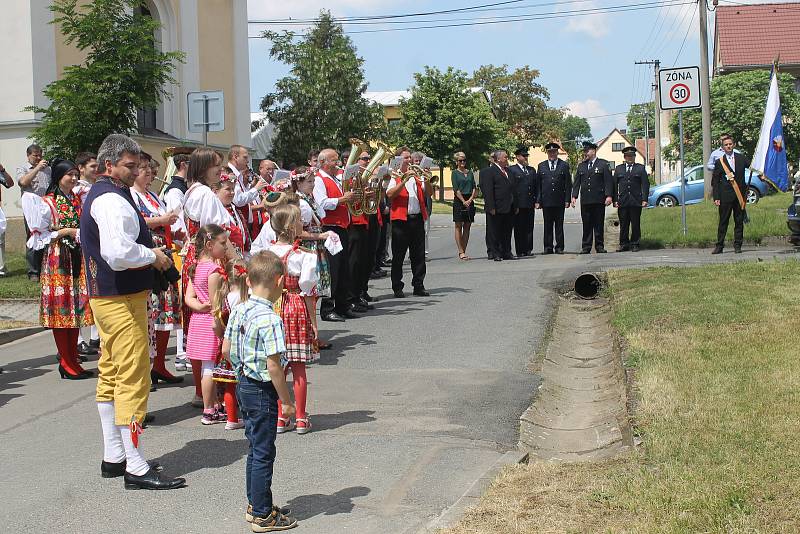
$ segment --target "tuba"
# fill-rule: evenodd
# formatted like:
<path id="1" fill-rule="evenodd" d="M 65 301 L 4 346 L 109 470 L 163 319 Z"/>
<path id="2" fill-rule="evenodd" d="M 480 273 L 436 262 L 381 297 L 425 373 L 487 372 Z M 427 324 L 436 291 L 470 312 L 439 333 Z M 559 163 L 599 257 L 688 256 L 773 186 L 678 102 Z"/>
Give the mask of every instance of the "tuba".
<path id="1" fill-rule="evenodd" d="M 368 153 L 369 148 L 368 144 L 358 138 L 350 138 L 351 148 L 349 156 L 347 161 L 344 168 L 346 168 L 356 163 L 361 152 L 367 151 Z"/>
<path id="2" fill-rule="evenodd" d="M 376 214 L 381 200 L 383 188 L 383 178 L 378 167 L 381 163 L 385 161 L 390 150 L 383 143 L 377 142 L 378 147 L 375 153 L 361 174 L 359 183 L 363 186 L 362 202 L 361 209 L 363 214 L 371 215 Z M 386 174 L 384 170 L 383 174 Z"/>
<path id="3" fill-rule="evenodd" d="M 361 167 L 356 164 L 350 164 L 345 167 L 342 182 L 342 190 L 344 194 L 351 191 L 354 193 L 355 200 L 346 204 L 349 212 L 352 217 L 360 216 L 364 214 L 363 207 L 363 203 L 365 195 L 361 177 Z"/>

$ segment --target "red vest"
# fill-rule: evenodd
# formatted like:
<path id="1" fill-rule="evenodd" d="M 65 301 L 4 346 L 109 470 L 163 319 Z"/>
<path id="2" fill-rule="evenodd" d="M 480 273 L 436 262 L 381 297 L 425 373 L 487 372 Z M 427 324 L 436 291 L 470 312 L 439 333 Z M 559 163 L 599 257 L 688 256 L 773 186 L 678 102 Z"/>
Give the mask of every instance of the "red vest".
<path id="1" fill-rule="evenodd" d="M 326 211 L 326 215 L 321 221 L 323 225 L 336 226 L 347 229 L 350 223 L 350 216 L 347 207 L 345 203 L 340 203 L 337 208 L 331 211 Z M 318 171 L 317 178 L 322 179 L 325 186 L 328 198 L 338 198 L 342 197 L 342 193 L 335 181 Z"/>
<path id="2" fill-rule="evenodd" d="M 395 221 L 395 220 L 406 221 L 408 214 L 409 193 L 404 185 L 398 194 L 392 199 L 390 211 L 390 220 Z M 427 220 L 428 216 L 423 188 L 420 181 L 416 180 L 417 197 L 420 208 L 420 212 L 422 216 L 423 220 Z"/>

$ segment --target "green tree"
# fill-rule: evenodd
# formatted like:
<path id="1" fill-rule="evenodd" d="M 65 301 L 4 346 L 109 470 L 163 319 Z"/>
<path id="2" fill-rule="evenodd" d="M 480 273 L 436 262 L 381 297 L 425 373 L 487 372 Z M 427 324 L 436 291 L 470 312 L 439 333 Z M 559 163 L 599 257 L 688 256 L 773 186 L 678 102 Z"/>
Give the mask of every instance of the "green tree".
<path id="1" fill-rule="evenodd" d="M 497 118 L 507 124 L 516 144 L 534 145 L 543 143 L 558 134 L 557 126 L 564 114 L 560 109 L 548 107 L 547 103 L 550 97 L 548 90 L 537 81 L 541 72 L 526 65 L 511 72 L 506 64 L 500 66 L 490 65 L 481 66 L 474 72 L 470 84 L 484 88 L 491 94 L 491 104 Z"/>
<path id="2" fill-rule="evenodd" d="M 173 75 L 176 64 L 183 61 L 184 54 L 180 52 L 160 52 L 154 35 L 159 26 L 151 17 L 142 15 L 137 8 L 143 5 L 142 0 L 98 0 L 88 3 L 78 0 L 58 0 L 49 7 L 54 14 L 53 23 L 59 25 L 65 41 L 87 54 L 85 64 L 66 67 L 61 78 L 49 84 L 43 92 L 51 103 L 47 108 L 32 106 L 25 110 L 42 113 L 42 122 L 30 135 L 45 149 L 49 160 L 55 156 L 70 157 L 83 150 L 96 150 L 106 136 L 111 133 L 133 133 L 136 129 L 136 110 L 143 108 L 155 108 L 169 95 L 164 87 L 175 82 Z"/>
<path id="3" fill-rule="evenodd" d="M 562 148 L 568 153 L 570 166 L 574 168 L 577 164 L 581 155 L 583 141 L 592 141 L 591 128 L 588 122 L 585 118 L 572 115 L 566 115 L 562 120 L 560 126 L 560 137 Z"/>
<path id="4" fill-rule="evenodd" d="M 426 66 L 424 72 L 414 74 L 415 84 L 411 89 L 411 98 L 401 101 L 402 119 L 397 129 L 397 142 L 424 152 L 438 163 L 440 167 L 451 165 L 453 153 L 460 150 L 466 154 L 469 167 L 484 167 L 492 150 L 509 148 L 513 142 L 507 135 L 507 127 L 495 117 L 483 94 L 470 90 L 470 80 L 465 72 L 449 67 L 445 73 L 436 68 Z"/>
<path id="5" fill-rule="evenodd" d="M 631 139 L 640 138 L 650 138 L 654 137 L 655 131 L 655 122 L 654 107 L 651 101 L 646 103 L 632 104 L 627 115 L 627 129 L 628 135 Z M 645 123 L 647 123 L 647 135 L 645 132 Z"/>
<path id="6" fill-rule="evenodd" d="M 335 24 L 329 12 L 322 11 L 316 24 L 298 41 L 294 32 L 264 32 L 263 36 L 272 41 L 270 57 L 291 66 L 289 75 L 277 81 L 275 92 L 263 96 L 261 107 L 278 132 L 273 142 L 272 157 L 288 162 L 306 162 L 307 150 L 349 146 L 348 138 L 357 137 L 366 140 L 386 137 L 382 106 L 368 102 L 362 95 L 367 87 L 363 71 L 363 59 L 358 56 L 350 38 L 344 35 L 341 25 Z"/>
<path id="7" fill-rule="evenodd" d="M 724 132 L 733 136 L 740 150 L 749 157 L 753 155 L 759 136 L 769 88 L 769 70 L 755 70 L 730 74 L 713 78 L 710 91 L 711 109 L 712 149 L 716 147 L 718 137 Z M 788 74 L 779 74 L 779 90 L 783 115 L 783 133 L 789 161 L 796 162 L 800 156 L 800 95 L 794 90 L 794 78 Z M 701 114 L 699 110 L 688 110 L 683 113 L 684 131 L 684 148 L 687 167 L 703 163 Z M 678 131 L 678 118 L 676 113 L 669 124 L 674 141 L 664 149 L 671 159 L 678 159 L 679 146 Z"/>

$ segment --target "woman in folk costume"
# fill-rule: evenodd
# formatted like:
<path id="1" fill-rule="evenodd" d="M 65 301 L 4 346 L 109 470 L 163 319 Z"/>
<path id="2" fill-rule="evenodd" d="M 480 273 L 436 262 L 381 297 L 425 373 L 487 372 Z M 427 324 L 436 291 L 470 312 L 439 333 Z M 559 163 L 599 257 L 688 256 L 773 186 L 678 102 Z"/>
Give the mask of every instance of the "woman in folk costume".
<path id="1" fill-rule="evenodd" d="M 62 379 L 85 379 L 94 375 L 83 369 L 78 360 L 78 340 L 79 328 L 93 324 L 93 317 L 89 305 L 78 231 L 80 222 L 81 201 L 73 192 L 80 174 L 75 164 L 66 160 L 56 160 L 52 166 L 52 180 L 31 230 L 32 238 L 41 243 L 50 242 L 43 260 L 40 277 L 41 287 L 40 321 L 42 326 L 52 329 L 59 355 L 59 372 Z"/>
<path id="2" fill-rule="evenodd" d="M 180 292 L 177 282 L 163 284 L 159 291 L 154 290 L 150 297 L 148 309 L 150 322 L 154 333 L 151 337 L 151 356 L 153 356 L 153 364 L 151 372 L 151 380 L 154 387 L 159 380 L 169 383 L 181 383 L 184 377 L 176 377 L 167 370 L 165 364 L 165 358 L 171 330 L 181 329 L 180 304 Z M 148 189 L 153 180 L 154 172 L 146 154 L 141 155 L 139 173 L 130 189 L 134 203 L 142 215 L 150 231 L 155 247 L 165 247 L 169 254 L 173 247 L 171 226 L 178 218 L 178 214 L 168 210 L 156 195 Z"/>
<path id="3" fill-rule="evenodd" d="M 185 249 L 185 256 L 182 268 L 182 289 L 188 288 L 189 273 L 197 262 L 194 241 L 199 229 L 210 224 L 215 224 L 232 233 L 235 227 L 230 215 L 212 189 L 220 182 L 222 157 L 210 148 L 197 148 L 190 156 L 187 178 L 189 185 L 185 195 L 184 206 L 184 218 L 188 233 L 187 245 Z M 193 407 L 202 407 L 201 368 L 192 361 L 192 368 L 195 384 L 195 397 L 192 402 Z M 188 331 L 190 324 L 191 311 L 183 300 L 183 326 Z M 240 256 L 230 244 L 226 256 L 232 259 Z"/>
<path id="4" fill-rule="evenodd" d="M 286 340 L 286 350 L 285 357 L 288 362 L 286 372 L 292 371 L 296 410 L 296 426 L 298 434 L 305 434 L 312 429 L 305 409 L 307 396 L 306 364 L 314 361 L 320 357 L 316 342 L 317 334 L 316 312 L 314 307 L 317 283 L 317 254 L 301 248 L 298 237 L 302 230 L 302 222 L 299 208 L 294 205 L 287 205 L 275 209 L 271 215 L 270 222 L 277 235 L 277 241 L 269 249 L 281 259 L 286 269 L 280 315 L 283 322 Z M 282 433 L 293 429 L 290 419 L 283 416 L 282 407 L 279 401 L 277 432 Z"/>
<path id="5" fill-rule="evenodd" d="M 251 240 L 246 221 L 243 220 L 241 215 L 234 205 L 233 201 L 235 194 L 235 189 L 236 179 L 235 175 L 223 173 L 219 182 L 213 189 L 230 216 L 233 226 L 229 232 L 229 240 L 240 256 L 246 260 L 250 257 Z"/>

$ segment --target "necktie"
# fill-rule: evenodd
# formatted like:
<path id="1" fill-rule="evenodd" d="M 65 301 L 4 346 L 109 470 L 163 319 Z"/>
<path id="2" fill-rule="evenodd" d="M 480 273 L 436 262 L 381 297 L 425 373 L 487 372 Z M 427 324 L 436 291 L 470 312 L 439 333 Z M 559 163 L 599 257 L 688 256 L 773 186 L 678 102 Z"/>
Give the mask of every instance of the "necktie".
<path id="1" fill-rule="evenodd" d="M 593 166 L 593 162 L 591 160 L 588 164 L 588 170 L 591 171 Z"/>
<path id="2" fill-rule="evenodd" d="M 627 165 L 627 171 L 625 172 L 630 173 L 631 171 L 631 165 Z"/>
<path id="3" fill-rule="evenodd" d="M 553 171 L 555 170 L 555 162 L 551 161 L 550 162 L 550 170 Z"/>

